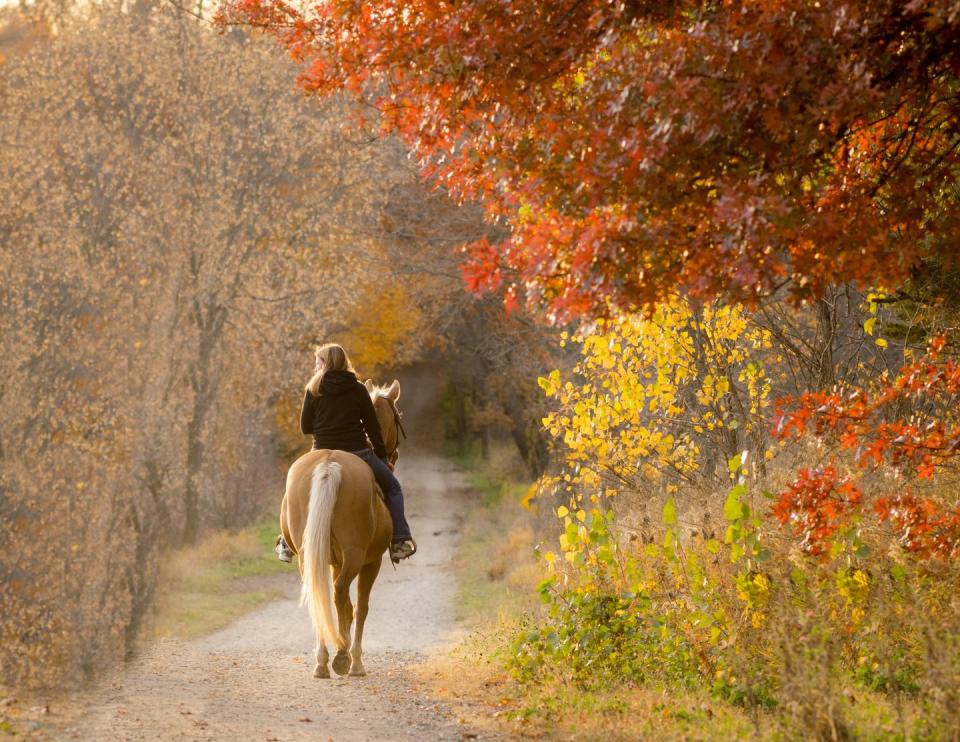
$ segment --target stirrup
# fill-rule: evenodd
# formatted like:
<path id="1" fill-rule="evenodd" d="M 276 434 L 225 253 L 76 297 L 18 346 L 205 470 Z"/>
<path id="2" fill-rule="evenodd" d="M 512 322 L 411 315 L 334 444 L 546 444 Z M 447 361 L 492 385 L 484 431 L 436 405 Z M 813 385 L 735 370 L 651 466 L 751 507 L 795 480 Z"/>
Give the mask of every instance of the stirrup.
<path id="1" fill-rule="evenodd" d="M 414 555 L 417 551 L 417 546 L 415 541 L 411 538 L 391 543 L 389 548 L 391 561 L 396 565 L 400 560 L 408 558 Z"/>
<path id="2" fill-rule="evenodd" d="M 288 563 L 292 562 L 293 552 L 289 548 L 281 534 L 277 537 L 275 549 L 279 560 Z"/>

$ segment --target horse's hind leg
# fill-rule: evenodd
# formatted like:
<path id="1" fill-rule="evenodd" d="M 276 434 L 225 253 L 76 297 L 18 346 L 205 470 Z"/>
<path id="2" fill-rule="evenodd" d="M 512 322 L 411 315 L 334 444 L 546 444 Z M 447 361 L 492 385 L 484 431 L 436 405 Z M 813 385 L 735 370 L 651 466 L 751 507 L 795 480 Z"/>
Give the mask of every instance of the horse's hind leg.
<path id="1" fill-rule="evenodd" d="M 353 608 L 349 595 L 350 585 L 356 577 L 362 565 L 363 551 L 358 549 L 352 549 L 345 552 L 341 568 L 334 581 L 334 596 L 337 612 L 340 635 L 343 641 L 344 649 L 339 649 L 333 660 L 332 666 L 334 671 L 340 675 L 346 675 L 351 667 L 351 660 L 349 651 L 351 628 L 353 617 Z"/>
<path id="2" fill-rule="evenodd" d="M 317 642 L 316 657 L 317 663 L 313 674 L 315 678 L 322 678 L 326 679 L 330 678 L 330 674 L 328 666 L 329 658 L 329 653 L 327 647 L 319 636 Z"/>
<path id="3" fill-rule="evenodd" d="M 381 567 L 382 559 L 378 558 L 373 562 L 363 566 L 359 574 L 358 585 L 358 596 L 355 617 L 355 624 L 350 671 L 350 676 L 365 676 L 366 672 L 362 662 L 362 638 L 364 625 L 368 610 L 370 593 Z"/>

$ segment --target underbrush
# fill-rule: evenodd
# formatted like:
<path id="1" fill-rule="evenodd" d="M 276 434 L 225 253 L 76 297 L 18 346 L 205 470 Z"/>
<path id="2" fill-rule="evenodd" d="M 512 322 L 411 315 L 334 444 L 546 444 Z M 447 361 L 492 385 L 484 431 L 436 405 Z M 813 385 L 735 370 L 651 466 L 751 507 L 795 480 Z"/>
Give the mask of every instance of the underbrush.
<path id="1" fill-rule="evenodd" d="M 764 496 L 749 490 L 735 468 L 731 492 L 720 494 L 719 533 L 691 525 L 672 497 L 667 500 L 656 523 L 621 528 L 615 509 L 601 502 L 537 510 L 522 507 L 527 488 L 493 457 L 493 464 L 466 460 L 487 492 L 466 522 L 456 567 L 461 590 L 459 617 L 472 630 L 451 658 L 438 658 L 427 667 L 445 693 L 458 698 L 473 722 L 523 734 L 581 739 L 669 739 L 768 738 L 936 740 L 957 738 L 960 679 L 960 612 L 956 603 L 960 577 L 950 565 L 913 562 L 878 532 L 836 546 L 831 557 L 813 561 L 764 518 Z"/>
<path id="2" fill-rule="evenodd" d="M 793 541 L 783 538 L 764 510 L 762 493 L 752 493 L 736 459 L 729 465 L 736 479 L 717 516 L 727 525 L 723 536 L 715 539 L 703 529 L 683 526 L 673 496 L 662 506 L 661 523 L 638 534 L 620 530 L 614 507 L 599 501 L 585 507 L 576 498 L 556 511 L 562 526 L 558 553 L 544 553 L 545 578 L 538 589 L 547 611 L 516 636 L 507 663 L 517 681 L 538 691 L 547 676 L 556 685 L 589 694 L 620 692 L 628 697 L 636 688 L 659 689 L 669 694 L 705 695 L 724 709 L 740 709 L 784 739 L 954 739 L 960 729 L 960 604 L 960 572 L 953 563 L 914 561 L 883 533 L 854 530 L 837 535 L 829 551 L 814 559 Z"/>
<path id="3" fill-rule="evenodd" d="M 282 592 L 273 576 L 286 572 L 296 571 L 296 566 L 278 561 L 273 549 L 278 527 L 276 517 L 270 514 L 251 527 L 235 532 L 223 531 L 211 535 L 196 546 L 174 551 L 167 559 L 160 572 L 157 607 L 149 632 L 150 638 L 171 637 L 190 639 L 205 635 L 224 627 L 246 613 L 280 596 Z"/>
<path id="4" fill-rule="evenodd" d="M 517 636 L 525 637 L 550 618 L 536 589 L 547 574 L 541 557 L 545 542 L 554 537 L 554 514 L 523 504 L 531 489 L 508 446 L 495 446 L 486 462 L 462 450 L 453 458 L 464 470 L 479 495 L 477 505 L 467 514 L 454 566 L 459 587 L 456 617 L 469 632 L 450 655 L 438 655 L 420 669 L 441 697 L 453 699 L 473 725 L 501 735 L 507 731 L 525 735 L 586 739 L 625 740 L 646 737 L 705 739 L 714 733 L 731 738 L 749 736 L 764 723 L 739 707 L 726 708 L 707 693 L 675 692 L 618 683 L 593 684 L 587 687 L 572 681 L 546 661 L 539 672 L 517 673 Z"/>

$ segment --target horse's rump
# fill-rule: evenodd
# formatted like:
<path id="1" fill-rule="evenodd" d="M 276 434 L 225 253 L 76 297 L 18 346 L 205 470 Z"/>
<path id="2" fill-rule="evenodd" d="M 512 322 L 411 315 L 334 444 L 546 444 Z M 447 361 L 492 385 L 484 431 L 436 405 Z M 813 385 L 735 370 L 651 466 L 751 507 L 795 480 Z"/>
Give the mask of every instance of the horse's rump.
<path id="1" fill-rule="evenodd" d="M 300 553 L 303 530 L 306 525 L 312 480 L 315 468 L 321 464 L 337 463 L 341 470 L 340 490 L 345 494 L 337 495 L 334 512 L 337 524 L 354 525 L 346 530 L 370 533 L 378 520 L 375 503 L 376 483 L 371 469 L 361 458 L 348 452 L 322 449 L 315 449 L 302 455 L 291 466 L 287 473 L 286 492 L 283 504 L 282 528 L 285 541 L 296 553 Z M 345 533 L 340 541 L 354 543 L 354 533 Z M 339 561 L 339 550 L 335 548 L 334 561 Z"/>

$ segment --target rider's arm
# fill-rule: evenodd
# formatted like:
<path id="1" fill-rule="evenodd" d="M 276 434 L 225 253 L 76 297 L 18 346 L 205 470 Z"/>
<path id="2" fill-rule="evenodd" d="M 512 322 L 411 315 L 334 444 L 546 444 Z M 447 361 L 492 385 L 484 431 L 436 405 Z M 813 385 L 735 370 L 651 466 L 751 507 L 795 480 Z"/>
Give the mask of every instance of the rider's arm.
<path id="1" fill-rule="evenodd" d="M 375 454 L 382 459 L 386 459 L 386 451 L 379 423 L 371 400 L 369 395 L 361 384 L 358 391 L 360 395 L 360 414 L 364 429 L 373 447 Z"/>
<path id="2" fill-rule="evenodd" d="M 308 390 L 305 391 L 300 418 L 300 428 L 302 433 L 308 435 L 312 435 L 313 431 L 315 396 Z"/>

